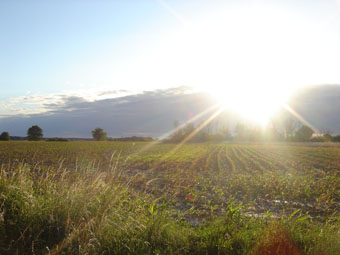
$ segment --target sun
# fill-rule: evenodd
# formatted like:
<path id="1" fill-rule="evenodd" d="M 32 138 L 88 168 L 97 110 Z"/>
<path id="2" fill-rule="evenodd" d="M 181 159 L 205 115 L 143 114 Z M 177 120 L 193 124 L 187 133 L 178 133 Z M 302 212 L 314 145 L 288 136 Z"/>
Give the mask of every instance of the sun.
<path id="1" fill-rule="evenodd" d="M 156 53 L 148 57 L 157 65 L 153 70 L 152 77 L 167 77 L 169 84 L 187 85 L 209 93 L 224 108 L 231 110 L 246 120 L 265 126 L 276 113 L 286 102 L 289 97 L 294 91 L 308 85 L 313 84 L 318 80 L 308 78 L 315 75 L 328 76 L 316 71 L 312 72 L 314 63 L 322 63 L 322 61 L 308 61 L 312 58 L 309 51 L 322 45 L 322 36 L 316 37 L 313 29 L 306 30 L 305 27 L 314 28 L 314 23 L 309 24 L 307 20 L 297 13 L 279 6 L 258 4 L 246 5 L 240 5 L 225 7 L 210 10 L 184 21 L 180 19 L 181 27 L 169 32 L 160 43 Z M 148 73 L 143 68 L 143 73 Z M 141 63 L 140 67 L 146 66 Z"/>
<path id="2" fill-rule="evenodd" d="M 248 122 L 265 127 L 267 126 L 271 119 L 273 117 L 283 108 L 289 97 L 288 91 L 270 89 L 259 86 L 258 87 L 252 86 L 237 86 L 232 89 L 231 87 L 219 88 L 213 87 L 208 90 L 206 90 L 212 97 L 224 110 L 235 113 L 242 119 Z"/>
<path id="3" fill-rule="evenodd" d="M 203 90 L 209 93 L 224 108 L 238 114 L 241 118 L 262 126 L 266 126 L 274 115 L 282 108 L 296 87 L 302 85 L 298 66 L 289 76 L 285 73 L 294 64 L 291 55 L 298 55 L 299 51 L 291 42 L 299 32 L 295 27 L 300 22 L 293 17 L 291 18 L 297 22 L 286 21 L 286 15 L 277 9 L 257 7 L 259 8 L 226 10 L 216 11 L 188 29 L 186 34 L 182 35 L 183 41 L 190 45 L 188 52 L 193 52 L 187 65 L 195 69 L 194 75 Z"/>

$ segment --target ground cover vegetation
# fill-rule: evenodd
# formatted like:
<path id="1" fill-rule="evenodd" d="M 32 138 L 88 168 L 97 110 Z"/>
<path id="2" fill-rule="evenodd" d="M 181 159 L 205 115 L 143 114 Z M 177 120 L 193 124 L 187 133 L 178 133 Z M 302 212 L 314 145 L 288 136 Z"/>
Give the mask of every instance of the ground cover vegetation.
<path id="1" fill-rule="evenodd" d="M 340 149 L 336 144 L 314 143 L 256 143 L 233 144 L 219 143 L 167 144 L 157 142 L 42 142 L 1 142 L 0 150 L 0 254 L 340 254 Z"/>

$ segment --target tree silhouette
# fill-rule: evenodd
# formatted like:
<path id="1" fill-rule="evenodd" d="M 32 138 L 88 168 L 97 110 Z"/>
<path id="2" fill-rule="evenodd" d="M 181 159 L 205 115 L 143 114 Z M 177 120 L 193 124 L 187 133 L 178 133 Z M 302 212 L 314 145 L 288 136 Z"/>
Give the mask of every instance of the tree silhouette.
<path id="1" fill-rule="evenodd" d="M 10 140 L 10 136 L 8 132 L 5 132 L 1 133 L 0 137 L 0 141 L 9 141 Z"/>
<path id="2" fill-rule="evenodd" d="M 293 118 L 287 118 L 284 122 L 284 126 L 286 138 L 286 140 L 290 141 L 293 140 L 294 136 L 294 132 L 296 131 L 298 124 Z"/>
<path id="3" fill-rule="evenodd" d="M 106 140 L 107 136 L 107 134 L 108 133 L 104 132 L 105 131 L 101 128 L 98 127 L 92 131 L 92 135 L 94 140 L 98 141 L 102 141 Z"/>
<path id="4" fill-rule="evenodd" d="M 295 135 L 297 140 L 300 141 L 306 141 L 310 140 L 314 132 L 313 129 L 305 125 L 302 126 L 297 130 Z"/>
<path id="5" fill-rule="evenodd" d="M 31 127 L 30 127 L 27 132 L 28 140 L 31 141 L 38 141 L 42 139 L 43 135 L 43 131 L 39 126 L 35 125 Z"/>

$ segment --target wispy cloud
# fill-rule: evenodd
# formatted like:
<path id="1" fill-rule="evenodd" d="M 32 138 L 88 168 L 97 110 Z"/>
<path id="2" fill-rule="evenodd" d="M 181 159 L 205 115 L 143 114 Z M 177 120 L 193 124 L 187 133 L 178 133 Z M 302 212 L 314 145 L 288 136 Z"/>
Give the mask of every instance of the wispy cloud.
<path id="1" fill-rule="evenodd" d="M 3 103 L 0 103 L 0 117 L 5 117 L 17 115 L 28 115 L 44 113 L 51 111 L 55 111 L 56 109 L 68 107 L 71 104 L 83 102 L 93 102 L 93 101 L 125 96 L 131 94 L 131 92 L 127 90 L 77 90 L 75 91 L 65 91 L 61 93 L 55 94 L 34 94 L 28 93 L 28 95 L 5 99 Z M 72 108 L 68 109 L 72 111 Z"/>

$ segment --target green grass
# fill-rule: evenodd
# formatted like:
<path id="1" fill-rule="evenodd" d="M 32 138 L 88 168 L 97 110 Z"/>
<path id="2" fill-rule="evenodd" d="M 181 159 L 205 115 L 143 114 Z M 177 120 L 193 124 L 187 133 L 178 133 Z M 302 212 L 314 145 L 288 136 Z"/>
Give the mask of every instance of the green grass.
<path id="1" fill-rule="evenodd" d="M 339 254 L 340 248 L 340 203 L 339 148 L 311 147 L 288 145 L 191 144 L 183 146 L 179 151 L 172 152 L 176 145 L 158 144 L 150 147 L 145 143 L 73 142 L 63 143 L 28 142 L 0 142 L 0 254 L 270 254 L 271 249 L 291 244 L 302 254 Z"/>

